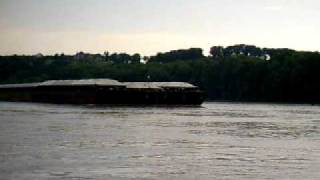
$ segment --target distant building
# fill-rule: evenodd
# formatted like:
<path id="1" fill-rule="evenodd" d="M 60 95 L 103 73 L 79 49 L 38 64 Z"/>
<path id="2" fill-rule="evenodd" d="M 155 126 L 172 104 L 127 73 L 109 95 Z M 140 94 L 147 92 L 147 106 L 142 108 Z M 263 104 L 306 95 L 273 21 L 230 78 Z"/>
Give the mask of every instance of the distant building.
<path id="1" fill-rule="evenodd" d="M 78 60 L 89 59 L 100 60 L 104 60 L 104 57 L 100 54 L 92 54 L 81 52 L 77 53 L 74 57 L 74 59 Z"/>
<path id="2" fill-rule="evenodd" d="M 77 53 L 74 57 L 74 59 L 79 60 L 85 59 L 89 54 L 87 54 L 83 52 L 81 52 Z"/>
<path id="3" fill-rule="evenodd" d="M 39 53 L 34 55 L 33 56 L 37 58 L 42 58 L 43 56 L 43 54 Z"/>

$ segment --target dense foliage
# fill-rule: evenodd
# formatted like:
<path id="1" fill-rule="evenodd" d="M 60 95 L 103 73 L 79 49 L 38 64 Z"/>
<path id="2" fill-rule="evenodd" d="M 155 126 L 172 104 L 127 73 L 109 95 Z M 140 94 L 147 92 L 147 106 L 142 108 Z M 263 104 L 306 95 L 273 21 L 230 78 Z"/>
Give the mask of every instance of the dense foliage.
<path id="1" fill-rule="evenodd" d="M 91 54 L 79 53 L 74 56 L 61 55 L 49 56 L 0 56 L 0 83 L 4 84 L 11 83 L 16 83 L 37 82 L 52 79 L 73 79 L 96 78 L 109 78 L 116 79 L 120 81 L 183 81 L 192 83 L 201 87 L 208 95 L 209 100 L 254 101 L 297 102 L 320 103 L 320 54 L 317 52 L 303 52 L 286 49 L 262 49 L 254 46 L 242 45 L 237 45 L 226 47 L 216 46 L 211 48 L 211 55 L 207 57 L 202 54 L 202 49 L 194 48 L 187 50 L 179 50 L 166 53 L 160 53 L 155 56 L 142 58 L 148 63 L 140 63 L 141 56 L 139 54 L 129 55 L 124 53 L 120 54 L 112 54 L 106 53 L 102 55 L 98 54 L 92 55 Z"/>

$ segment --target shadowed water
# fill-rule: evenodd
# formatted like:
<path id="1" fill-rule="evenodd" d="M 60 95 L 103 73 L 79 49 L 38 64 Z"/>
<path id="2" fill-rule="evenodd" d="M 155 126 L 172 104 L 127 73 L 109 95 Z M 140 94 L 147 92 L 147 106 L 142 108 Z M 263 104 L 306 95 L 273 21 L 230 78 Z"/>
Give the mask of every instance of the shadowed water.
<path id="1" fill-rule="evenodd" d="M 305 105 L 249 104 L 217 103 L 205 103 L 201 108 L 179 107 L 111 107 L 75 106 L 0 102 L 0 179 L 139 179 L 309 179 L 318 179 L 320 175 L 320 107 Z"/>

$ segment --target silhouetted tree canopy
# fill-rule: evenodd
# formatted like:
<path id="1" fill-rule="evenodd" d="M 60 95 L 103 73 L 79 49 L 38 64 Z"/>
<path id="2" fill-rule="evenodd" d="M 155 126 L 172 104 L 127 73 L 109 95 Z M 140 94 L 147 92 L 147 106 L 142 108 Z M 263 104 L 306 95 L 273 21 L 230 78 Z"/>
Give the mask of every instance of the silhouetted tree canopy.
<path id="1" fill-rule="evenodd" d="M 81 52 L 74 55 L 57 54 L 53 56 L 44 56 L 39 54 L 35 56 L 0 56 L 0 83 L 4 84 L 13 83 L 19 83 L 36 82 L 53 79 L 73 79 L 96 78 L 110 78 L 122 81 L 183 81 L 192 83 L 205 90 L 210 100 L 253 101 L 297 102 L 320 103 L 320 56 L 319 52 L 310 52 L 296 51 L 288 49 L 281 49 L 261 48 L 249 45 L 237 45 L 228 47 L 216 46 L 212 47 L 210 51 L 210 56 L 205 57 L 201 48 L 193 48 L 186 50 L 177 50 L 164 53 L 160 53 L 155 56 L 142 58 L 139 54 L 130 55 L 125 53 L 119 53 L 89 54 Z M 149 63 L 141 63 L 141 59 L 148 62 Z"/>
<path id="2" fill-rule="evenodd" d="M 253 45 L 250 45 L 241 44 L 237 45 L 229 46 L 225 48 L 221 46 L 215 46 L 211 47 L 210 52 L 210 54 L 214 59 L 225 58 L 232 56 L 238 56 L 243 55 L 241 56 L 255 57 L 259 58 L 266 59 L 269 57 L 269 49 L 262 49 Z"/>
<path id="3" fill-rule="evenodd" d="M 174 50 L 169 52 L 163 53 L 159 53 L 155 56 L 151 56 L 148 62 L 159 63 L 167 63 L 180 60 L 196 60 L 204 57 L 203 52 L 204 51 L 200 48 L 192 48 L 188 49 Z"/>

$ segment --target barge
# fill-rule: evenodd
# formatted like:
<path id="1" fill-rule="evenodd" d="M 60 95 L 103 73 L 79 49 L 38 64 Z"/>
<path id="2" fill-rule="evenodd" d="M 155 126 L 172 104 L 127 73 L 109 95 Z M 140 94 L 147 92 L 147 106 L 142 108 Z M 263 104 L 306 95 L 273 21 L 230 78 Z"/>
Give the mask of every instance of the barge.
<path id="1" fill-rule="evenodd" d="M 62 104 L 86 104 L 109 105 L 201 105 L 204 100 L 204 92 L 199 89 L 198 87 L 188 83 L 182 82 L 120 82 L 116 80 L 108 79 L 86 79 L 84 80 L 51 80 L 38 83 L 20 84 L 12 84 L 0 85 L 0 101 L 36 102 Z"/>

